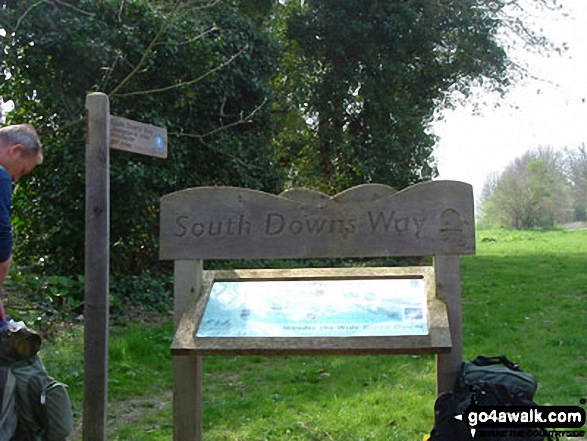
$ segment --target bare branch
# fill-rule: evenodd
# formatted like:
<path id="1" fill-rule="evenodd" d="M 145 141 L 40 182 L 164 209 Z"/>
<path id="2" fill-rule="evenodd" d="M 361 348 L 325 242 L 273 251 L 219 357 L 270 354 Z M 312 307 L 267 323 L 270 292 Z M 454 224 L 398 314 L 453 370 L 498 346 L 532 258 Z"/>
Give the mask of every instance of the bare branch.
<path id="1" fill-rule="evenodd" d="M 249 169 L 254 168 L 262 168 L 259 166 L 251 163 L 247 163 L 226 149 L 219 149 L 205 142 L 205 139 L 213 135 L 239 125 L 250 123 L 253 117 L 267 102 L 267 98 L 264 98 L 262 102 L 250 112 L 247 116 L 244 116 L 242 111 L 240 119 L 229 124 L 219 126 L 215 129 L 203 134 L 196 134 L 176 132 L 168 132 L 168 136 L 172 136 L 196 139 L 205 144 L 208 148 L 216 153 L 221 154 L 230 158 L 236 162 Z M 222 101 L 221 108 L 224 106 L 225 100 Z"/>
<path id="2" fill-rule="evenodd" d="M 111 92 L 110 96 L 124 97 L 166 92 L 175 89 L 189 86 L 201 81 L 212 74 L 230 64 L 247 50 L 248 46 L 246 46 L 227 60 L 212 69 L 192 80 L 171 85 L 147 90 L 124 93 L 122 94 L 116 93 L 120 88 L 119 86 L 113 91 Z M 141 64 L 140 62 L 136 69 L 131 73 L 134 75 Z"/>
<path id="3" fill-rule="evenodd" d="M 212 26 L 212 27 L 205 31 L 199 34 L 193 38 L 182 42 L 163 42 L 157 43 L 157 45 L 166 46 L 172 45 L 175 46 L 180 46 L 190 44 L 195 42 L 204 37 L 208 34 L 215 31 L 220 30 L 220 28 L 215 25 Z"/>
<path id="4" fill-rule="evenodd" d="M 244 160 L 233 154 L 226 149 L 221 149 L 207 143 L 201 140 L 210 150 L 216 153 L 226 156 L 230 158 L 234 161 L 240 164 L 244 167 L 250 169 L 254 168 L 261 169 L 261 166 L 250 163 L 245 162 Z"/>
<path id="5" fill-rule="evenodd" d="M 203 134 L 195 134 L 176 132 L 169 132 L 168 135 L 171 136 L 192 138 L 202 140 L 215 134 L 229 129 L 236 126 L 249 123 L 253 117 L 267 102 L 267 98 L 264 98 L 262 102 L 256 107 L 246 116 L 241 115 L 239 119 L 229 124 L 222 125 L 210 131 Z"/>
<path id="6" fill-rule="evenodd" d="M 510 59 L 507 64 L 508 68 L 512 73 L 517 74 L 521 78 L 529 78 L 533 80 L 552 85 L 559 86 L 556 82 L 548 79 L 539 77 L 535 75 L 526 67 L 521 64 L 516 62 Z"/>
<path id="7" fill-rule="evenodd" d="M 220 3 L 221 0 L 197 0 L 193 1 L 183 1 L 180 6 L 180 9 L 184 10 L 188 10 L 195 11 L 213 7 Z"/>
<path id="8" fill-rule="evenodd" d="M 143 54 L 139 62 L 129 74 L 108 94 L 111 96 L 115 96 L 117 93 L 117 91 L 124 87 L 138 72 L 149 57 L 157 40 L 161 37 L 166 28 L 166 25 L 163 25 L 160 29 L 147 48 Z"/>
<path id="9" fill-rule="evenodd" d="M 116 57 L 111 66 L 112 67 L 103 67 L 102 70 L 104 71 L 104 75 L 102 81 L 101 80 L 100 90 L 104 90 L 115 68 L 118 63 L 118 62 L 122 57 L 120 53 L 117 53 Z"/>
<path id="10" fill-rule="evenodd" d="M 56 3 L 60 5 L 74 10 L 75 11 L 88 16 L 94 16 L 95 14 L 83 10 L 67 2 L 60 0 L 52 0 L 53 3 Z"/>
<path id="11" fill-rule="evenodd" d="M 63 125 L 58 127 L 54 130 L 54 134 L 64 133 L 65 132 L 71 128 L 74 127 L 81 125 L 86 123 L 87 121 L 85 114 L 81 114 L 75 119 L 74 119 L 66 124 Z"/>
<path id="12" fill-rule="evenodd" d="M 44 3 L 50 3 L 60 5 L 64 7 L 72 9 L 77 12 L 89 16 L 94 16 L 95 14 L 85 11 L 69 3 L 62 0 L 39 0 L 28 7 L 25 11 L 17 20 L 16 27 L 11 31 L 14 33 L 18 30 L 22 22 L 31 11 L 38 6 L 42 5 Z"/>
<path id="13" fill-rule="evenodd" d="M 33 9 L 42 4 L 46 2 L 46 0 L 39 0 L 28 7 L 25 11 L 17 20 L 16 26 L 15 26 L 14 30 L 12 30 L 13 33 L 17 33 L 16 32 L 20 26 L 20 25 L 25 18 Z"/>
<path id="14" fill-rule="evenodd" d="M 108 94 L 111 96 L 115 96 L 119 90 L 125 86 L 139 71 L 148 59 L 152 52 L 154 47 L 157 43 L 166 30 L 168 26 L 170 17 L 175 13 L 180 3 L 180 1 L 176 2 L 166 18 L 164 22 L 159 30 L 152 40 L 147 48 L 144 52 L 139 62 L 131 72 Z"/>
<path id="15" fill-rule="evenodd" d="M 118 13 L 118 17 L 117 15 L 118 21 L 120 23 L 122 23 L 122 16 L 124 8 L 126 1 L 124 0 L 122 0 L 120 6 Z"/>

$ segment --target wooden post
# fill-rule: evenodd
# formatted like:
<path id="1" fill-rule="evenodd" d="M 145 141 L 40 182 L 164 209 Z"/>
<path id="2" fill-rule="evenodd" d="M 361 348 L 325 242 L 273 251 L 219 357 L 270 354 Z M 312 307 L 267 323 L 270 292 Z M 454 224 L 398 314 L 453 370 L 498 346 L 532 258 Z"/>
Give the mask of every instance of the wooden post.
<path id="1" fill-rule="evenodd" d="M 84 441 L 106 441 L 106 432 L 108 373 L 109 269 L 109 232 L 110 228 L 109 203 L 109 125 L 110 113 L 108 97 L 102 93 L 92 93 L 86 97 L 86 108 L 88 112 L 86 150 L 86 224 L 85 239 L 86 243 L 85 260 L 85 332 L 84 337 L 85 369 L 82 437 Z"/>
<path id="2" fill-rule="evenodd" d="M 452 348 L 449 353 L 436 355 L 437 380 L 437 394 L 452 391 L 461 368 L 463 354 L 462 331 L 461 296 L 460 273 L 460 260 L 458 255 L 452 255 L 448 256 L 436 256 L 434 261 L 436 280 L 436 296 L 446 304 L 452 343 Z"/>
<path id="3" fill-rule="evenodd" d="M 199 356 L 173 356 L 174 378 L 173 416 L 174 426 L 174 441 L 201 441 L 203 436 L 202 421 L 202 379 L 203 357 Z M 203 260 L 176 260 L 174 274 L 174 333 L 178 329 L 180 319 L 187 308 L 188 302 L 199 294 L 202 282 Z"/>

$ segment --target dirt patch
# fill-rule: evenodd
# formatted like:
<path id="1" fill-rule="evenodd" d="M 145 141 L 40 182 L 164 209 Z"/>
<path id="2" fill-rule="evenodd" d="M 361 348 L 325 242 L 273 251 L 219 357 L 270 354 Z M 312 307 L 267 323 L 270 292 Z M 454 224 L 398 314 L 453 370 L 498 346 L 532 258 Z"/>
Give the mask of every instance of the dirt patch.
<path id="1" fill-rule="evenodd" d="M 172 407 L 172 391 L 166 391 L 165 393 L 151 398 L 138 398 L 109 404 L 107 426 L 108 439 L 119 428 L 127 425 L 131 425 L 135 422 L 151 414 L 156 414 L 161 411 Z M 81 420 L 76 422 L 73 433 L 66 439 L 69 441 L 80 441 L 82 438 L 82 427 Z"/>
<path id="2" fill-rule="evenodd" d="M 587 223 L 585 222 L 575 222 L 571 223 L 563 225 L 563 228 L 566 229 L 572 230 L 583 229 L 587 229 Z"/>

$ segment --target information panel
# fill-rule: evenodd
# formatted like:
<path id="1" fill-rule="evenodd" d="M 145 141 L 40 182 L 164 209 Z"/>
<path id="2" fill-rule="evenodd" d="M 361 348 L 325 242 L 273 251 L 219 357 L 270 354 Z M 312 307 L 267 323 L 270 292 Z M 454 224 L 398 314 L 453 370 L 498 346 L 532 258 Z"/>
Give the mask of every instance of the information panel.
<path id="1" fill-rule="evenodd" d="M 178 326 L 172 346 L 172 354 L 216 355 L 263 354 L 267 355 L 290 354 L 377 354 L 408 353 L 415 354 L 448 352 L 451 346 L 446 305 L 435 296 L 435 278 L 433 267 L 415 267 L 393 268 L 374 267 L 370 268 L 329 268 L 204 271 L 199 295 L 187 306 Z"/>
<path id="2" fill-rule="evenodd" d="M 259 281 L 229 282 L 214 282 L 210 296 L 196 337 L 333 337 L 423 335 L 428 334 L 427 299 L 423 278 L 413 279 L 335 280 Z"/>

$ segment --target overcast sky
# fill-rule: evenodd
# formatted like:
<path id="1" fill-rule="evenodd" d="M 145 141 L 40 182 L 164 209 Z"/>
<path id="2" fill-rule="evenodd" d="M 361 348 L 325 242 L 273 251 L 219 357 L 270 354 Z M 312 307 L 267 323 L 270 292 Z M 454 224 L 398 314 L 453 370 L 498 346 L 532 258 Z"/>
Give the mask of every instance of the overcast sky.
<path id="1" fill-rule="evenodd" d="M 551 146 L 557 149 L 568 147 L 574 149 L 587 141 L 587 0 L 560 0 L 565 9 L 556 13 L 544 11 L 533 11 L 538 28 L 558 43 L 567 42 L 569 49 L 561 55 L 553 53 L 549 57 L 520 50 L 512 53 L 526 64 L 528 69 L 541 80 L 529 79 L 511 89 L 504 99 L 499 100 L 499 107 L 495 108 L 496 96 L 487 95 L 482 98 L 490 104 L 481 107 L 482 115 L 473 115 L 473 107 L 470 103 L 453 111 L 445 111 L 443 120 L 435 123 L 433 132 L 440 137 L 435 153 L 441 178 L 472 183 L 477 198 L 488 174 L 493 171 L 501 172 L 513 160 L 529 150 L 542 146 Z"/>

